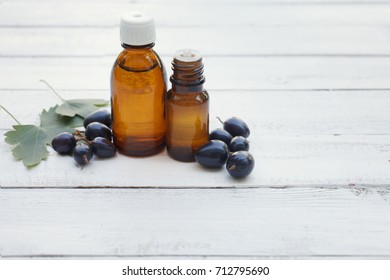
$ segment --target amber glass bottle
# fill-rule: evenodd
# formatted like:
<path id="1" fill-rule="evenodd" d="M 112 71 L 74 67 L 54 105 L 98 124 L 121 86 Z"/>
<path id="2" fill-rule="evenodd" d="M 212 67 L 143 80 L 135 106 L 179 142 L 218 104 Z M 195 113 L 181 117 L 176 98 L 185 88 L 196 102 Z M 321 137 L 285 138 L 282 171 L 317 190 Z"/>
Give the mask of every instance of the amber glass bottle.
<path id="1" fill-rule="evenodd" d="M 207 91 L 202 88 L 205 81 L 203 74 L 203 67 L 202 58 L 199 52 L 194 50 L 178 50 L 175 54 L 172 64 L 173 75 L 169 78 L 173 86 L 168 92 L 166 105 L 167 111 L 167 150 L 169 155 L 173 158 L 180 161 L 187 162 L 195 161 L 194 154 L 198 148 L 207 143 L 209 131 L 209 97 Z"/>
<path id="2" fill-rule="evenodd" d="M 111 77 L 111 88 L 112 126 L 114 142 L 119 151 L 124 154 L 131 156 L 147 156 L 155 154 L 163 150 L 165 146 L 166 123 L 165 116 L 166 80 L 164 68 L 160 58 L 153 49 L 155 38 L 155 29 L 153 19 L 144 15 L 136 13 L 121 18 L 121 23 L 120 34 L 122 45 L 124 49 L 117 58 L 113 67 Z"/>

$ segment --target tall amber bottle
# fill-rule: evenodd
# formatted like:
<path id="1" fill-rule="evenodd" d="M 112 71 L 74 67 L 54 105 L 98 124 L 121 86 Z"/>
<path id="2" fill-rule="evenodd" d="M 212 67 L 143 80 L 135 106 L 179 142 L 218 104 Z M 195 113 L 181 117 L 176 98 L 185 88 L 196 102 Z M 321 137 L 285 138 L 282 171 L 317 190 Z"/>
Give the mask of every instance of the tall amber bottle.
<path id="1" fill-rule="evenodd" d="M 194 152 L 208 141 L 209 127 L 209 97 L 207 92 L 203 87 L 205 80 L 203 73 L 203 68 L 202 57 L 198 51 L 194 50 L 180 50 L 175 53 L 172 65 L 173 74 L 170 78 L 173 87 L 168 91 L 166 106 L 167 110 L 167 150 L 169 155 L 174 159 L 185 162 L 189 162 L 194 161 Z"/>
<path id="2" fill-rule="evenodd" d="M 155 28 L 154 19 L 142 14 L 136 13 L 122 17 L 120 28 L 120 37 L 123 49 L 117 58 L 114 64 L 111 75 L 111 93 L 112 127 L 114 142 L 119 151 L 124 154 L 131 156 L 147 156 L 155 154 L 163 150 L 165 146 L 166 123 L 165 116 L 166 78 L 164 68 L 161 60 L 153 48 L 155 40 Z"/>

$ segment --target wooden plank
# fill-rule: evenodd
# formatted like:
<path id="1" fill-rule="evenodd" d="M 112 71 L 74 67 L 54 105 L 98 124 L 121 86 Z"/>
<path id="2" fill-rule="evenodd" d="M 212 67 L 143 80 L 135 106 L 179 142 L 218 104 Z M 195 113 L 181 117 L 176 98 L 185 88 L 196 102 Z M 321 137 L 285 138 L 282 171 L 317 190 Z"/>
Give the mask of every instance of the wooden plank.
<path id="1" fill-rule="evenodd" d="M 206 80 L 206 88 L 210 90 L 235 90 L 239 92 L 247 90 L 293 90 L 298 89 L 313 90 L 364 89 L 390 89 L 390 80 L 387 75 L 390 71 L 390 57 L 215 57 L 205 56 L 204 60 Z M 108 95 L 110 71 L 116 56 L 108 56 L 100 58 L 33 58 L 29 57 L 17 58 L 0 58 L 0 77 L 0 89 L 17 90 L 23 89 L 46 90 L 46 86 L 39 82 L 40 78 L 50 82 L 56 89 L 81 91 L 86 90 L 91 90 L 90 95 Z M 172 56 L 162 56 L 169 76 L 171 74 L 170 65 Z M 1 92 L 0 98 L 7 93 Z M 106 91 L 99 93 L 98 89 Z"/>
<path id="2" fill-rule="evenodd" d="M 226 118 L 234 114 L 246 120 L 252 129 L 251 142 L 251 150 L 257 161 L 256 171 L 247 180 L 240 182 L 232 180 L 224 170 L 216 172 L 205 172 L 195 164 L 184 164 L 173 161 L 165 154 L 145 159 L 137 159 L 118 156 L 115 160 L 105 161 L 96 161 L 82 171 L 76 168 L 72 159 L 58 156 L 53 152 L 49 159 L 34 169 L 28 170 L 19 162 L 13 160 L 10 151 L 10 146 L 1 141 L 0 150 L 3 155 L 0 159 L 1 165 L 10 168 L 0 170 L 0 186 L 5 187 L 28 187 L 63 186 L 67 187 L 88 186 L 187 186 L 234 186 L 238 184 L 246 186 L 268 185 L 333 184 L 388 184 L 390 180 L 389 164 L 390 154 L 390 110 L 390 96 L 387 91 L 348 91 L 334 92 L 318 91 L 314 92 L 308 91 L 254 92 L 216 91 L 211 93 L 211 129 L 220 126 L 215 116 Z M 2 104 L 17 116 L 22 123 L 38 122 L 40 108 L 47 108 L 57 103 L 59 99 L 47 90 L 37 91 L 2 91 Z M 95 92 L 68 91 L 62 94 L 68 98 L 87 97 L 108 98 L 108 92 L 101 90 L 97 96 Z M 12 119 L 3 116 L 0 121 L 0 129 L 11 129 Z M 191 173 L 197 178 L 196 182 L 185 180 Z M 95 175 L 109 172 L 110 176 L 103 178 Z M 150 170 L 156 170 L 156 176 L 149 176 Z M 29 106 L 20 106 L 21 101 Z"/>
<path id="3" fill-rule="evenodd" d="M 248 123 L 252 130 L 250 138 L 252 152 L 256 159 L 256 169 L 248 179 L 243 181 L 232 180 L 224 170 L 212 172 L 205 171 L 196 164 L 184 164 L 172 160 L 164 153 L 157 156 L 143 159 L 130 158 L 119 155 L 115 159 L 106 161 L 96 160 L 83 170 L 78 169 L 71 158 L 58 156 L 52 150 L 49 159 L 29 171 L 19 162 L 13 160 L 10 152 L 11 147 L 2 141 L 0 145 L 0 165 L 10 167 L 0 170 L 0 187 L 76 187 L 80 186 L 95 187 L 115 186 L 124 187 L 174 186 L 179 187 L 207 187 L 212 186 L 221 187 L 272 185 L 337 185 L 360 184 L 388 185 L 390 181 L 389 163 L 390 155 L 390 110 L 390 96 L 386 91 L 307 92 L 241 92 L 217 91 L 211 93 L 211 129 L 221 126 L 215 117 L 227 118 L 232 115 L 240 116 Z M 58 102 L 57 98 L 47 91 L 3 92 L 3 105 L 16 115 L 22 123 L 38 122 L 39 108 L 47 108 Z M 82 95 L 77 91 L 70 91 L 65 94 L 66 98 L 85 97 L 106 97 L 105 91 L 97 95 L 88 91 Z M 0 127 L 4 131 L 11 128 L 12 120 L 4 115 L 0 120 Z M 189 174 L 195 176 L 197 181 L 187 180 Z M 29 109 L 25 106 L 20 106 L 21 100 L 31 108 L 38 109 Z M 109 176 L 96 176 L 107 172 Z M 157 173 L 150 177 L 150 170 Z M 233 103 L 228 100 L 238 100 Z"/>
<path id="4" fill-rule="evenodd" d="M 2 189 L 9 188 L 51 188 L 130 187 L 164 188 L 168 187 L 179 188 L 221 188 L 272 186 L 341 186 L 358 185 L 377 186 L 390 186 L 390 162 L 390 136 L 295 136 L 264 136 L 251 135 L 251 151 L 256 161 L 256 166 L 252 174 L 244 180 L 235 180 L 229 176 L 224 168 L 217 170 L 206 170 L 196 163 L 183 163 L 172 160 L 165 152 L 153 157 L 143 158 L 131 158 L 119 155 L 109 160 L 101 160 L 95 159 L 83 169 L 78 168 L 71 157 L 61 157 L 51 150 L 48 159 L 36 167 L 28 169 L 21 163 L 13 160 L 9 146 L 3 142 L 0 143 L 0 165 L 8 167 L 0 169 L 0 185 Z"/>
<path id="5" fill-rule="evenodd" d="M 246 120 L 252 128 L 252 136 L 260 138 L 264 135 L 355 135 L 390 135 L 390 95 L 388 91 L 241 91 L 214 91 L 209 92 L 211 100 L 210 114 L 211 126 L 216 127 L 221 126 L 215 117 L 227 118 L 232 115 L 236 115 Z M 39 114 L 43 110 L 61 102 L 49 89 L 43 89 L 39 91 L 1 91 L 1 104 L 14 114 L 23 123 L 39 123 Z M 80 98 L 102 98 L 109 99 L 109 91 L 59 91 L 67 99 Z M 3 113 L 0 122 L 0 129 L 10 129 L 14 121 Z"/>
<path id="6" fill-rule="evenodd" d="M 41 26 L 78 27 L 82 26 L 109 27 L 117 27 L 120 15 L 127 10 L 138 10 L 153 15 L 156 19 L 158 26 L 182 27 L 199 26 L 217 26 L 222 27 L 227 26 L 263 26 L 304 25 L 341 26 L 345 25 L 360 26 L 380 25 L 385 26 L 389 24 L 390 12 L 388 8 L 389 1 L 360 1 L 356 2 L 348 1 L 331 2 L 325 1 L 237 1 L 112 1 L 108 2 L 92 1 L 3 1 L 0 10 L 0 26 L 21 27 Z"/>
<path id="7" fill-rule="evenodd" d="M 170 56 L 178 49 L 189 48 L 197 49 L 206 55 L 219 56 L 233 55 L 238 56 L 313 56 L 336 55 L 341 56 L 345 55 L 354 56 L 390 56 L 390 38 L 387 34 L 387 27 L 325 26 L 306 26 L 285 26 L 275 27 L 263 26 L 237 27 L 233 26 L 221 27 L 159 27 L 156 48 L 160 54 Z M 23 56 L 46 57 L 56 57 L 60 56 L 79 57 L 87 56 L 98 57 L 110 55 L 117 55 L 121 47 L 119 41 L 118 28 L 36 28 L 1 28 L 2 37 L 6 39 L 6 44 L 0 44 L 0 56 L 7 56 L 16 57 Z"/>
<path id="8" fill-rule="evenodd" d="M 390 216 L 384 214 L 390 211 L 390 188 L 367 189 L 352 187 L 345 189 L 300 188 L 275 189 L 271 188 L 217 190 L 174 190 L 170 189 L 158 190 L 131 189 L 89 190 L 1 190 L 2 258 L 17 257 L 164 257 L 204 257 L 319 258 L 323 257 L 344 258 L 390 258 Z"/>

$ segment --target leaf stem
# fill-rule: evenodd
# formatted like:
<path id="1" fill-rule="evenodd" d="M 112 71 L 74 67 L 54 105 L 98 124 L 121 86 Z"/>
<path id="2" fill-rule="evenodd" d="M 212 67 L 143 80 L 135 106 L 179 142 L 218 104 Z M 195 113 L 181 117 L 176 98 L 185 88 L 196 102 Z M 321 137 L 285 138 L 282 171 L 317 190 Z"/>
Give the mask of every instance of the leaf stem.
<path id="1" fill-rule="evenodd" d="M 220 124 L 224 124 L 224 123 L 221 119 L 220 117 L 215 117 L 222 123 Z"/>
<path id="2" fill-rule="evenodd" d="M 16 120 L 14 121 L 20 125 L 22 124 L 9 112 L 6 108 L 1 105 L 0 104 L 0 108 L 4 110 L 13 120 Z"/>
<path id="3" fill-rule="evenodd" d="M 61 96 L 58 92 L 56 92 L 52 86 L 46 81 L 42 79 L 38 80 L 41 82 L 42 82 L 48 86 L 56 95 L 60 100 L 61 98 L 61 101 L 65 102 L 67 101 L 63 98 Z"/>

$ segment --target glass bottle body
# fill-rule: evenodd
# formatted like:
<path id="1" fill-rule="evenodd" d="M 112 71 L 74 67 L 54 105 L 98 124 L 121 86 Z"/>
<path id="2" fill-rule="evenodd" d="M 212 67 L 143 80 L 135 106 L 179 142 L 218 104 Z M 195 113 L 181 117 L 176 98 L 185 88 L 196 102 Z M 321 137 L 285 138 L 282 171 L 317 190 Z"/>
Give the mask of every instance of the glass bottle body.
<path id="1" fill-rule="evenodd" d="M 131 46 L 123 45 L 124 49 L 119 55 L 113 67 L 111 77 L 111 97 L 112 119 L 112 126 L 114 142 L 119 151 L 124 154 L 131 156 L 147 156 L 155 154 L 162 151 L 165 146 L 166 123 L 165 116 L 166 81 L 164 67 L 158 55 L 152 50 L 153 44 L 146 46 Z"/>
<path id="2" fill-rule="evenodd" d="M 195 161 L 194 155 L 197 149 L 207 143 L 209 132 L 209 97 L 207 91 L 203 90 L 203 87 L 179 86 L 173 85 L 171 90 L 168 91 L 167 104 L 167 151 L 170 156 L 178 161 L 189 162 Z"/>

